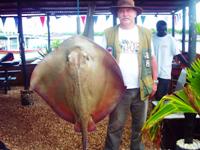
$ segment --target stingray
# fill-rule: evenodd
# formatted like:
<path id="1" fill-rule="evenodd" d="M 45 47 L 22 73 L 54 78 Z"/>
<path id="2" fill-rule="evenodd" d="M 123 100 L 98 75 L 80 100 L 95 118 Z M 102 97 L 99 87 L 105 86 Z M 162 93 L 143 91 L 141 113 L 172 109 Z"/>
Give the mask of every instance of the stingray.
<path id="1" fill-rule="evenodd" d="M 30 89 L 36 91 L 51 107 L 59 116 L 65 120 L 74 124 L 74 130 L 82 133 L 83 149 L 87 149 L 88 132 L 95 130 L 97 121 L 98 122 L 104 118 L 113 110 L 118 103 L 121 95 L 124 93 L 125 88 L 120 70 L 115 60 L 106 50 L 87 38 L 82 36 L 74 36 L 63 41 L 59 48 L 48 54 L 35 68 L 31 77 Z"/>

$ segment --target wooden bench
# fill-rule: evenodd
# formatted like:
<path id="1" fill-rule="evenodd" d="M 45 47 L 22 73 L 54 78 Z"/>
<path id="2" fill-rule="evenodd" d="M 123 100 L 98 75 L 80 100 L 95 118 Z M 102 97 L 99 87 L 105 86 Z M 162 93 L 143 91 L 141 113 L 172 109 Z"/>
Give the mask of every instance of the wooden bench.
<path id="1" fill-rule="evenodd" d="M 19 62 L 8 61 L 4 62 L 1 62 L 0 65 L 0 89 L 5 91 L 4 92 L 6 95 L 9 89 L 10 91 L 11 82 L 17 79 L 16 75 L 21 72 L 20 66 L 19 68 L 18 65 L 19 67 Z"/>

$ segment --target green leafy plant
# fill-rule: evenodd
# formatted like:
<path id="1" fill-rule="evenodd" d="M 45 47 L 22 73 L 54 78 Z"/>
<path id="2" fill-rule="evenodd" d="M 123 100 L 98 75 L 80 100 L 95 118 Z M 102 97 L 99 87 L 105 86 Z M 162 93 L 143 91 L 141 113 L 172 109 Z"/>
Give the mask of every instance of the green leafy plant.
<path id="1" fill-rule="evenodd" d="M 200 36 L 200 23 L 196 23 L 196 30 L 197 34 L 199 34 Z"/>
<path id="2" fill-rule="evenodd" d="M 200 59 L 197 59 L 196 61 L 192 63 L 191 67 L 186 69 L 186 83 L 184 88 L 169 95 L 164 96 L 158 103 L 152 111 L 148 119 L 144 125 L 142 130 L 143 136 L 143 138 L 149 138 L 153 143 L 158 144 L 159 144 L 160 140 L 160 132 L 162 120 L 167 116 L 178 113 L 195 113 L 200 115 L 200 64 Z"/>
<path id="3" fill-rule="evenodd" d="M 49 48 L 47 48 L 41 51 L 38 51 L 38 52 L 41 57 L 40 59 L 42 59 L 43 58 L 51 52 L 53 51 L 51 50 L 54 50 L 58 48 L 62 42 L 60 41 L 62 40 L 57 39 L 52 41 L 51 48 L 47 49 Z"/>
<path id="4" fill-rule="evenodd" d="M 54 49 L 58 48 L 62 42 L 61 40 L 57 39 L 56 39 L 52 41 L 51 47 Z"/>

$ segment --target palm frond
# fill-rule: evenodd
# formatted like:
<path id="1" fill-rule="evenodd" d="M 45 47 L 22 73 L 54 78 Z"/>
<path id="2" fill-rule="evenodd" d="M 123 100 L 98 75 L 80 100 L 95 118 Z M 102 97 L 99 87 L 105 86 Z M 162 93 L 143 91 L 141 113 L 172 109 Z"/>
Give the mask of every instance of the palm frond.
<path id="1" fill-rule="evenodd" d="M 175 92 L 170 95 L 167 95 L 162 98 L 155 107 L 152 111 L 148 119 L 144 125 L 142 131 L 143 131 L 143 135 L 147 137 L 148 136 L 151 141 L 156 142 L 157 142 L 159 137 L 158 135 L 160 134 L 159 131 L 161 127 L 162 120 L 166 117 L 172 114 L 182 113 L 197 113 L 200 115 L 200 64 L 200 60 L 196 60 L 191 66 L 191 68 L 188 68 L 186 74 L 187 72 L 187 82 L 185 87 L 181 90 Z"/>
<path id="2" fill-rule="evenodd" d="M 200 82 L 200 59 L 198 59 L 192 64 L 191 68 L 189 68 L 185 71 L 187 71 L 187 79 L 192 88 L 194 92 L 197 96 L 200 96 L 200 86 L 199 88 Z"/>
<path id="3" fill-rule="evenodd" d="M 159 122 L 165 117 L 175 113 L 183 113 L 191 112 L 195 113 L 196 111 L 191 107 L 189 102 L 187 100 L 187 96 L 183 90 L 179 90 L 181 91 L 178 91 L 173 94 L 164 96 L 158 103 L 151 113 L 149 118 L 146 122 L 143 128 L 150 128 Z"/>
<path id="4" fill-rule="evenodd" d="M 46 49 L 39 51 L 38 50 L 38 54 L 42 57 L 40 58 L 37 59 L 42 59 L 50 53 L 52 52 L 52 50 L 47 48 Z"/>

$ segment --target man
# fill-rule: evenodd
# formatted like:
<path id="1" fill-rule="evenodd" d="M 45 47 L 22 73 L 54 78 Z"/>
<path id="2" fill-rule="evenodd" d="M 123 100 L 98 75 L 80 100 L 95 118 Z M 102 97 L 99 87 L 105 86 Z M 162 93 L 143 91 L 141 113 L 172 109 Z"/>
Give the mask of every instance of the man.
<path id="1" fill-rule="evenodd" d="M 155 99 L 158 100 L 160 100 L 164 95 L 168 94 L 170 82 L 171 80 L 172 62 L 174 56 L 180 54 L 180 51 L 178 51 L 175 40 L 171 35 L 167 34 L 167 24 L 165 21 L 161 20 L 156 23 L 157 34 L 153 35 L 153 42 L 155 54 L 158 66 L 158 81 L 159 81 L 158 85 L 158 89 L 155 95 Z"/>
<path id="2" fill-rule="evenodd" d="M 116 59 L 118 63 L 121 70 L 125 86 L 128 88 L 122 97 L 120 102 L 114 110 L 109 117 L 109 122 L 107 131 L 107 135 L 105 143 L 105 150 L 118 150 L 120 145 L 122 133 L 129 111 L 131 112 L 132 120 L 132 126 L 131 145 L 130 147 L 132 150 L 137 149 L 137 150 L 144 149 L 144 146 L 141 141 L 141 129 L 146 119 L 147 113 L 148 102 L 147 100 L 149 97 L 154 95 L 157 89 L 157 67 L 155 57 L 153 56 L 154 54 L 151 50 L 151 32 L 145 28 L 139 26 L 135 24 L 135 19 L 137 15 L 141 14 L 142 10 L 140 7 L 135 7 L 134 1 L 130 0 L 118 0 L 117 6 L 111 7 L 112 13 L 117 13 L 120 22 L 117 26 L 109 28 L 105 30 L 105 43 L 107 50 L 109 50 Z"/>

